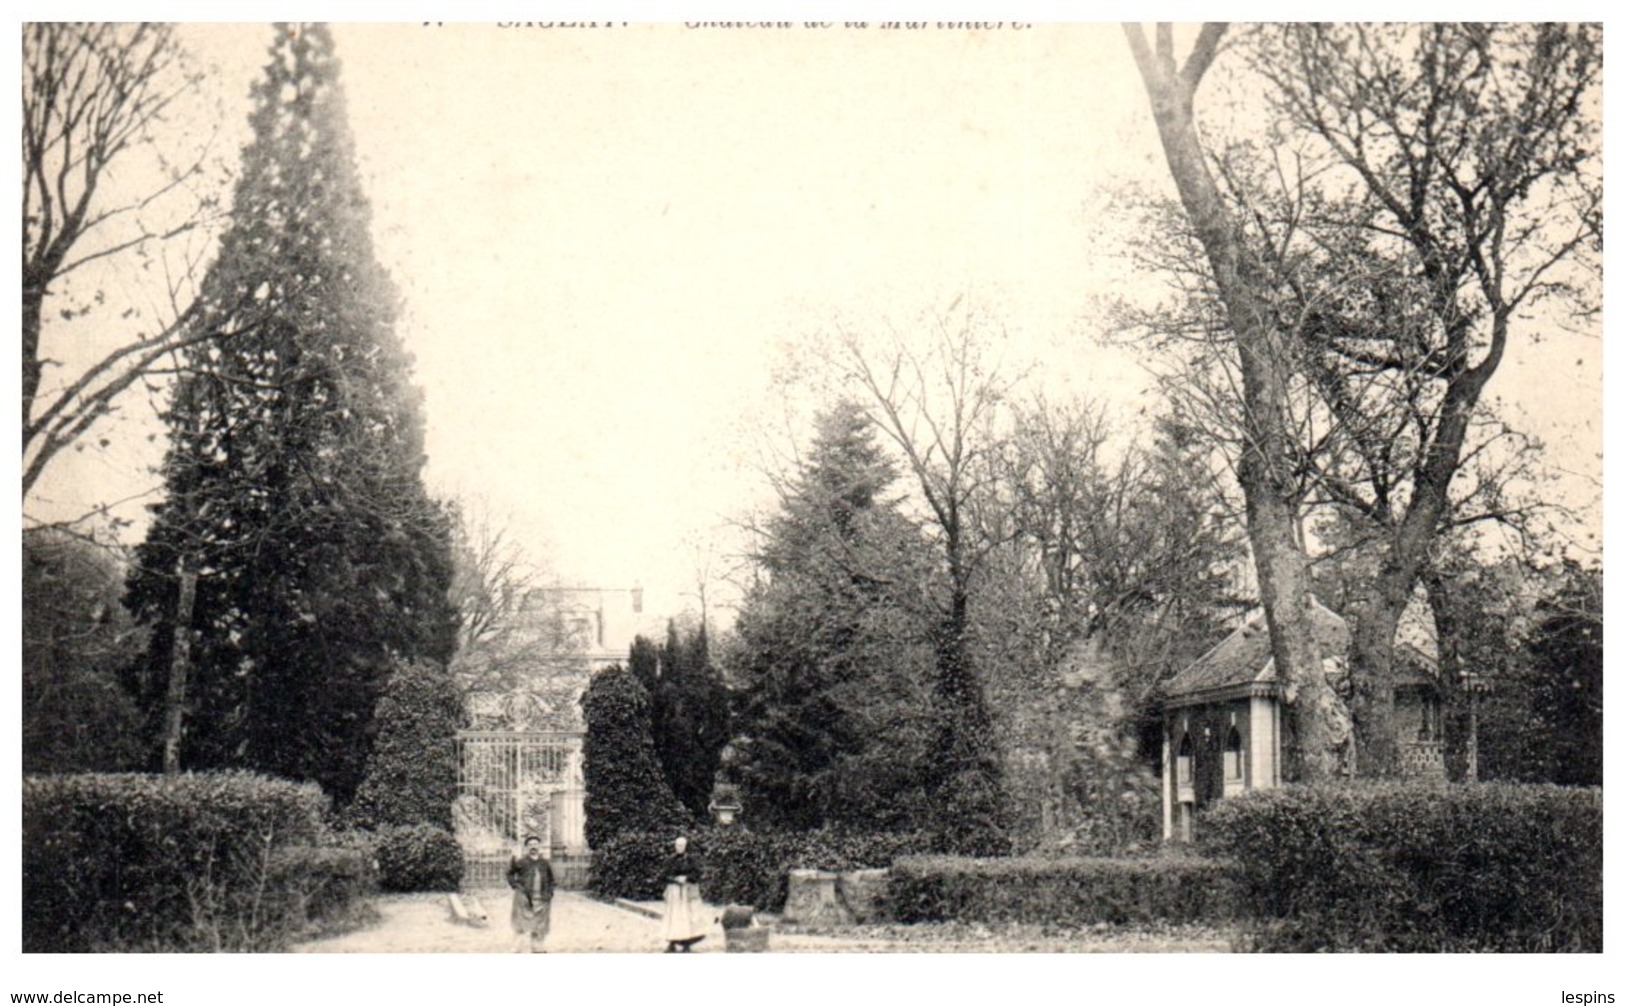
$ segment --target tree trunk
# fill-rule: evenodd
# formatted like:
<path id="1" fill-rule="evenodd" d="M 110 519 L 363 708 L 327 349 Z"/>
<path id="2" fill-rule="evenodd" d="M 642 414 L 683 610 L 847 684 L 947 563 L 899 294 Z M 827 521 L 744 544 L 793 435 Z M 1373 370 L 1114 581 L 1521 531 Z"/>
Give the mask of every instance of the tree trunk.
<path id="1" fill-rule="evenodd" d="M 174 627 L 170 670 L 165 707 L 165 725 L 163 745 L 163 774 L 176 776 L 180 771 L 180 748 L 183 730 L 183 718 L 190 657 L 191 625 L 194 605 L 197 574 L 185 568 L 185 562 L 178 563 L 179 588 Z"/>
<path id="2" fill-rule="evenodd" d="M 1346 712 L 1326 678 L 1319 645 L 1313 633 L 1311 583 L 1307 561 L 1290 528 L 1291 519 L 1278 511 L 1285 510 L 1266 495 L 1254 506 L 1255 493 L 1248 493 L 1249 536 L 1253 551 L 1277 675 L 1284 691 L 1283 777 L 1292 781 L 1312 781 L 1337 775 L 1340 765 L 1340 751 L 1350 739 Z"/>
<path id="3" fill-rule="evenodd" d="M 1183 70 L 1173 64 L 1171 27 L 1157 28 L 1157 53 L 1153 55 L 1137 25 L 1124 28 L 1149 97 L 1170 172 L 1211 267 L 1237 348 L 1243 381 L 1244 445 L 1238 473 L 1246 501 L 1248 528 L 1278 676 L 1286 689 L 1289 743 L 1284 753 L 1288 777 L 1310 782 L 1336 772 L 1338 748 L 1347 740 L 1342 703 L 1327 685 L 1310 615 L 1311 592 L 1307 558 L 1295 535 L 1301 495 L 1294 473 L 1292 430 L 1286 420 L 1293 353 L 1260 292 L 1268 288 L 1267 272 L 1248 249 L 1212 178 L 1193 118 L 1194 91 L 1215 52 L 1223 27 L 1206 26 Z"/>
<path id="4" fill-rule="evenodd" d="M 1390 595 L 1380 579 L 1355 603 L 1350 636 L 1349 669 L 1352 686 L 1350 704 L 1357 749 L 1357 773 L 1362 776 L 1383 777 L 1396 775 L 1399 767 L 1395 717 L 1394 682 L 1394 644 L 1398 623 L 1406 602 Z"/>
<path id="5" fill-rule="evenodd" d="M 1392 531 L 1377 576 L 1355 605 L 1349 669 L 1352 683 L 1354 731 L 1361 775 L 1388 776 L 1398 771 L 1394 708 L 1394 648 L 1399 621 L 1419 580 L 1449 504 L 1449 487 L 1458 468 L 1470 421 L 1484 385 L 1500 357 L 1494 353 L 1483 364 L 1450 383 L 1437 432 L 1416 475 L 1411 502 Z"/>
<path id="6" fill-rule="evenodd" d="M 45 294 L 44 284 L 33 279 L 25 268 L 23 280 L 22 309 L 22 397 L 21 404 L 23 448 L 26 452 L 30 438 L 28 430 L 42 373 L 42 367 L 38 357 L 42 326 L 43 299 Z"/>
<path id="7" fill-rule="evenodd" d="M 1448 580 L 1444 574 L 1430 567 L 1423 577 L 1427 592 L 1439 651 L 1438 682 L 1440 693 L 1440 730 L 1447 776 L 1451 781 L 1462 781 L 1468 777 L 1474 726 L 1470 710 L 1464 707 L 1466 694 L 1459 686 L 1466 668 L 1462 655 L 1468 648 L 1468 641 L 1462 635 L 1466 630 Z"/>

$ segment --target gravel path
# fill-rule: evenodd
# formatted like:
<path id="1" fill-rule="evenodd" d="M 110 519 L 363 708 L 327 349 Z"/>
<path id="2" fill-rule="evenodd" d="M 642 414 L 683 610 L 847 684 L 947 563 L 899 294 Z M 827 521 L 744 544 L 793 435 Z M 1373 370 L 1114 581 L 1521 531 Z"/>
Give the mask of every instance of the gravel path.
<path id="1" fill-rule="evenodd" d="M 1047 931 L 1039 927 L 988 927 L 958 923 L 916 926 L 882 925 L 813 933 L 778 930 L 771 935 L 772 952 L 951 952 L 1036 952 L 1051 953 L 1224 952 L 1230 949 L 1227 932 L 1199 927 L 1178 927 L 1156 931 L 1131 930 Z M 511 953 L 514 939 L 506 921 L 510 895 L 503 889 L 479 894 L 490 921 L 481 928 L 454 921 L 445 895 L 394 895 L 374 899 L 381 920 L 364 930 L 298 945 L 294 950 L 303 953 Z M 663 949 L 658 920 L 631 910 L 599 902 L 575 892 L 560 891 L 555 898 L 548 952 L 656 952 Z M 715 919 L 721 910 L 711 909 L 712 931 L 693 950 L 698 954 L 724 951 L 724 934 Z"/>
<path id="2" fill-rule="evenodd" d="M 514 937 L 507 920 L 512 895 L 505 890 L 493 890 L 477 895 L 490 918 L 485 926 L 471 926 L 454 920 L 445 894 L 385 896 L 374 899 L 381 918 L 378 923 L 360 931 L 295 946 L 295 952 L 315 953 L 388 952 L 473 953 L 504 953 L 513 951 Z M 663 949 L 658 920 L 587 898 L 577 892 L 559 891 L 553 902 L 551 931 L 545 947 L 551 952 L 637 952 Z M 722 938 L 719 926 L 713 939 L 703 940 L 695 952 L 708 949 L 707 943 L 719 950 Z"/>

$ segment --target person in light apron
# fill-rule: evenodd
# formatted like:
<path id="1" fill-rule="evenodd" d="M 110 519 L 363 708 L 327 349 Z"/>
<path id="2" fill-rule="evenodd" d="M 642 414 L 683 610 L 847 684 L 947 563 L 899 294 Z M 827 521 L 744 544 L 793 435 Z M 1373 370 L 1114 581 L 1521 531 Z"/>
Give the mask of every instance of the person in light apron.
<path id="1" fill-rule="evenodd" d="M 663 933 L 667 953 L 690 952 L 694 944 L 705 938 L 700 922 L 702 907 L 698 890 L 700 867 L 697 858 L 687 852 L 687 837 L 679 836 L 675 841 L 673 854 L 666 862 L 663 874 L 665 880 Z"/>

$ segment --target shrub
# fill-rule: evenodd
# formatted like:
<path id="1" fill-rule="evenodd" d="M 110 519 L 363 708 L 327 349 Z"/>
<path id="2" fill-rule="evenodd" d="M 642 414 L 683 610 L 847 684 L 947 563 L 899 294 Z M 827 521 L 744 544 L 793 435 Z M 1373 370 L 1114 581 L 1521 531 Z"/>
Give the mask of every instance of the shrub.
<path id="1" fill-rule="evenodd" d="M 964 856 L 990 857 L 1007 855 L 1012 849 L 1008 802 L 1002 788 L 1002 767 L 991 757 L 968 758 L 965 767 L 949 776 L 935 793 L 932 806 L 931 823 L 935 846 Z"/>
<path id="2" fill-rule="evenodd" d="M 919 853 L 930 848 L 927 836 L 916 833 L 853 833 L 824 829 L 806 832 L 772 832 L 754 833 L 720 828 L 703 835 L 698 848 L 706 868 L 706 897 L 714 902 L 748 904 L 770 913 L 782 910 L 788 891 L 788 875 L 791 869 L 813 869 L 836 871 L 889 867 L 898 856 Z"/>
<path id="3" fill-rule="evenodd" d="M 1408 782 L 1288 788 L 1253 793 L 1218 804 L 1200 822 L 1203 846 L 1237 862 L 1244 904 L 1254 918 L 1253 941 L 1262 950 L 1448 951 L 1601 951 L 1602 914 L 1601 790 L 1498 784 L 1456 785 Z"/>
<path id="4" fill-rule="evenodd" d="M 22 532 L 22 681 L 22 768 L 28 774 L 139 769 L 148 753 L 146 724 L 129 693 L 120 684 L 117 671 L 144 650 L 145 638 L 121 603 L 123 576 L 117 554 L 65 531 L 40 526 Z"/>
<path id="5" fill-rule="evenodd" d="M 283 898 L 287 917 L 301 919 L 319 933 L 327 933 L 346 928 L 357 908 L 376 887 L 376 874 L 370 854 L 352 846 L 327 845 L 323 846 L 291 846 L 278 851 L 270 860 L 268 874 L 272 888 Z"/>
<path id="6" fill-rule="evenodd" d="M 639 833 L 625 833 L 593 848 L 588 881 L 589 891 L 602 897 L 638 900 L 652 900 L 660 897 L 663 889 L 663 870 L 666 860 L 672 853 L 672 836 L 662 832 L 657 834 Z"/>
<path id="7" fill-rule="evenodd" d="M 767 913 L 782 910 L 787 894 L 787 877 L 790 869 L 807 868 L 839 871 L 887 866 L 900 855 L 921 851 L 927 840 L 917 834 L 851 834 L 824 830 L 808 832 L 756 832 L 735 828 L 707 828 L 690 833 L 690 851 L 702 860 L 701 890 L 706 901 L 717 904 L 745 904 Z M 658 897 L 662 889 L 662 869 L 671 852 L 671 834 L 626 834 L 594 850 L 589 889 L 602 896 L 645 900 Z"/>
<path id="8" fill-rule="evenodd" d="M 1214 921 L 1230 917 L 1234 909 L 1233 881 L 1226 863 L 1192 857 L 1129 859 L 1020 857 L 987 859 L 939 856 L 901 857 L 892 864 L 887 899 L 892 917 L 904 923 L 945 921 L 1010 922 L 1063 925 Z"/>
<path id="9" fill-rule="evenodd" d="M 586 729 L 583 748 L 586 791 L 586 836 L 589 846 L 598 851 L 620 834 L 667 832 L 667 841 L 678 832 L 693 825 L 692 815 L 676 800 L 659 767 L 650 730 L 650 701 L 644 688 L 630 672 L 616 666 L 595 673 L 582 700 Z"/>
<path id="10" fill-rule="evenodd" d="M 412 662 L 395 667 L 376 712 L 379 734 L 368 762 L 366 772 L 347 817 L 358 827 L 375 828 L 384 825 L 430 824 L 451 828 L 451 805 L 456 796 L 457 774 L 456 732 L 462 719 L 462 700 L 447 669 L 427 662 Z"/>
<path id="11" fill-rule="evenodd" d="M 277 884 L 293 878 L 272 866 L 288 847 L 316 845 L 322 838 L 326 798 L 316 786 L 237 772 L 166 777 L 150 775 L 80 775 L 25 778 L 23 794 L 23 944 L 26 951 L 274 949 L 303 923 L 286 910 L 293 902 Z"/>
<path id="12" fill-rule="evenodd" d="M 461 883 L 464 867 L 461 848 L 452 834 L 433 824 L 387 826 L 375 832 L 379 889 L 392 892 L 457 891 Z"/>

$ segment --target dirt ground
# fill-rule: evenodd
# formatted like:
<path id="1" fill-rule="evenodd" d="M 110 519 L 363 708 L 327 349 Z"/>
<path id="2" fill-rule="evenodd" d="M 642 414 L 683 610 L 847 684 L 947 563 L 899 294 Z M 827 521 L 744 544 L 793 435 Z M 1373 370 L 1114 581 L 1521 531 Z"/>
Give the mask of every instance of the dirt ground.
<path id="1" fill-rule="evenodd" d="M 832 952 L 1041 952 L 1046 953 L 1225 952 L 1231 949 L 1227 932 L 1190 926 L 1154 931 L 1102 928 L 1079 931 L 1057 931 L 1031 927 L 991 927 L 954 923 L 938 925 L 850 927 L 838 931 L 804 932 L 778 926 L 769 938 L 771 952 L 827 953 Z M 472 926 L 454 919 L 446 895 L 397 895 L 375 899 L 380 918 L 374 925 L 345 935 L 308 942 L 293 948 L 301 953 L 504 953 L 513 951 L 514 938 L 508 926 L 509 892 L 494 890 L 477 895 L 489 918 L 484 925 Z M 560 892 L 554 900 L 552 929 L 545 948 L 550 952 L 656 952 L 663 949 L 658 919 L 641 912 L 592 900 L 576 892 Z M 695 953 L 718 953 L 726 948 L 717 908 L 708 912 L 712 929 L 695 948 Z"/>

